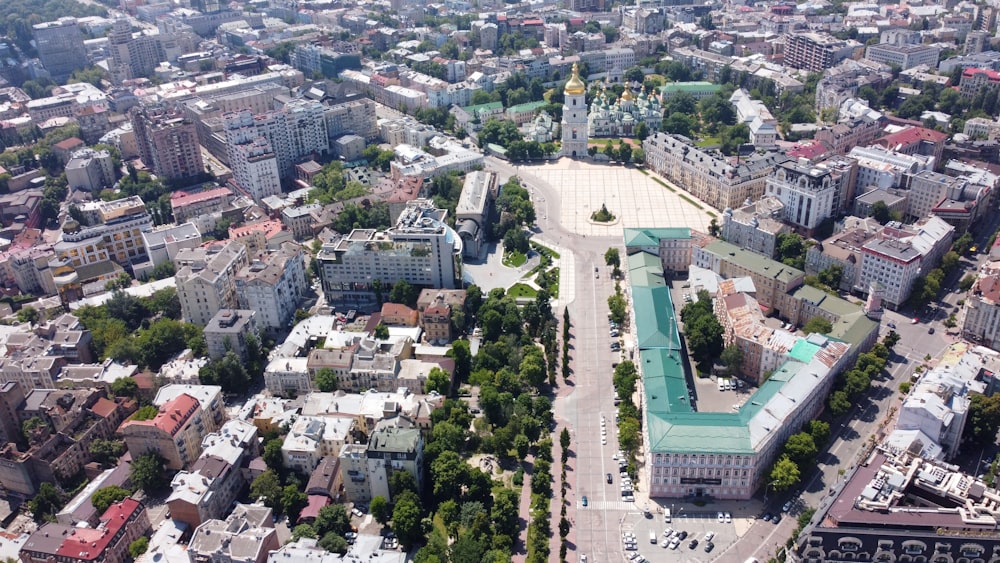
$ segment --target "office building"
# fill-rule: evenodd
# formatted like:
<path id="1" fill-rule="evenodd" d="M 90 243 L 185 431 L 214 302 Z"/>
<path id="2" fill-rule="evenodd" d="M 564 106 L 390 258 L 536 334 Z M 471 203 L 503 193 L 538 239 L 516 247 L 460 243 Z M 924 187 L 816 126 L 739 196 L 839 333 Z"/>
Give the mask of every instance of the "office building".
<path id="1" fill-rule="evenodd" d="M 74 267 L 79 267 L 111 260 L 123 266 L 142 261 L 147 254 L 142 233 L 152 228 L 153 221 L 141 199 L 137 195 L 109 202 L 97 201 L 84 203 L 78 206 L 85 222 L 81 223 L 73 219 L 66 219 L 58 241 L 53 248 L 58 257 Z"/>
<path id="2" fill-rule="evenodd" d="M 773 174 L 766 179 L 766 196 L 778 199 L 783 205 L 783 218 L 788 223 L 810 232 L 832 215 L 836 197 L 835 183 L 829 170 L 796 161 L 787 161 L 778 165 Z"/>
<path id="3" fill-rule="evenodd" d="M 139 154 L 144 164 L 150 167 L 157 176 L 164 180 L 180 180 L 193 178 L 203 174 L 205 170 L 195 124 L 184 116 L 179 110 L 169 110 L 162 107 L 154 107 L 144 108 L 137 106 L 128 111 L 135 135 Z"/>
<path id="4" fill-rule="evenodd" d="M 694 249 L 691 264 L 711 271 L 725 278 L 751 277 L 757 292 L 756 298 L 765 310 L 779 316 L 797 308 L 789 294 L 803 283 L 805 272 L 726 242 L 718 241 Z"/>
<path id="5" fill-rule="evenodd" d="M 55 21 L 36 24 L 32 26 L 32 30 L 38 55 L 43 65 L 56 83 L 63 83 L 71 76 L 74 71 L 85 68 L 88 63 L 82 33 L 75 18 L 65 17 Z"/>
<path id="6" fill-rule="evenodd" d="M 928 45 L 913 44 L 901 45 L 877 44 L 866 47 L 865 58 L 877 62 L 897 67 L 904 70 L 922 65 L 927 65 L 932 68 L 936 67 L 941 49 Z"/>
<path id="7" fill-rule="evenodd" d="M 670 275 L 686 272 L 692 261 L 692 255 L 693 249 L 701 239 L 708 238 L 687 228 L 646 228 L 642 229 L 626 228 L 624 237 L 625 241 L 626 252 L 630 255 L 640 251 L 648 253 L 659 258 L 663 274 Z"/>
<path id="8" fill-rule="evenodd" d="M 384 288 L 402 279 L 413 285 L 435 288 L 455 289 L 460 278 L 455 257 L 461 253 L 461 237 L 445 223 L 446 211 L 437 209 L 430 200 L 418 199 L 409 202 L 394 226 L 387 230 L 357 229 L 335 241 L 324 244 L 317 257 L 325 295 L 329 303 L 370 310 L 376 305 L 374 284 L 377 280 Z"/>

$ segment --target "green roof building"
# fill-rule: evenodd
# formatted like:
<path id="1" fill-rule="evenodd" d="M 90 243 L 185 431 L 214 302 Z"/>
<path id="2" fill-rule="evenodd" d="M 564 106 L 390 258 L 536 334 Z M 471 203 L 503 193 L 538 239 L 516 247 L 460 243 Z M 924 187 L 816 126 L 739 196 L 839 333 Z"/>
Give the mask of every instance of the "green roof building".
<path id="1" fill-rule="evenodd" d="M 658 259 L 638 247 L 661 247 L 660 233 L 672 240 L 679 230 L 629 229 L 625 232 L 626 247 L 637 250 L 628 256 L 627 265 L 632 286 L 632 300 L 639 370 L 642 380 L 646 430 L 646 469 L 651 497 L 749 499 L 764 481 L 784 441 L 822 409 L 824 399 L 852 345 L 820 334 L 798 340 L 778 369 L 741 405 L 728 412 L 698 412 L 689 392 L 686 363 L 669 288 L 663 283 L 663 273 Z M 754 266 L 747 261 L 744 268 Z"/>
<path id="2" fill-rule="evenodd" d="M 665 101 L 682 92 L 686 93 L 698 100 L 716 95 L 722 89 L 722 85 L 703 81 L 693 81 L 691 82 L 673 82 L 666 84 L 660 88 L 661 95 Z"/>

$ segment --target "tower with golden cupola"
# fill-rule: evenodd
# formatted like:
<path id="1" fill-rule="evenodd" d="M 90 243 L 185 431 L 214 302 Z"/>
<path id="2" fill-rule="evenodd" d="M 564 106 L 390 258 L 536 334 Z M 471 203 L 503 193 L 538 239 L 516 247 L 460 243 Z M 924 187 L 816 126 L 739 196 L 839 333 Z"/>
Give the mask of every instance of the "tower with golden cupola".
<path id="1" fill-rule="evenodd" d="M 562 138 L 561 155 L 576 158 L 587 155 L 588 141 L 588 108 L 585 100 L 586 94 L 586 84 L 580 79 L 578 65 L 574 64 L 571 78 L 567 81 L 564 91 L 565 96 L 561 124 L 561 134 Z"/>

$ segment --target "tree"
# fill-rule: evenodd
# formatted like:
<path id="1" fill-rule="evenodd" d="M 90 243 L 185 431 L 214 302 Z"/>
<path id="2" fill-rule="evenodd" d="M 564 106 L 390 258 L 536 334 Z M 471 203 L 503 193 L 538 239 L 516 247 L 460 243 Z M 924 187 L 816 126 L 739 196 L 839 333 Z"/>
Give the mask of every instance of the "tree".
<path id="1" fill-rule="evenodd" d="M 39 322 L 40 315 L 39 311 L 33 307 L 27 305 L 17 312 L 17 321 L 23 323 L 27 323 L 32 326 Z"/>
<path id="2" fill-rule="evenodd" d="M 965 438 L 977 446 L 984 447 L 995 442 L 1000 423 L 1000 395 L 987 396 L 979 394 L 972 394 L 967 421 L 965 427 Z"/>
<path id="3" fill-rule="evenodd" d="M 322 368 L 316 371 L 315 380 L 317 387 L 321 392 L 332 392 L 337 390 L 338 386 L 338 379 L 335 371 L 329 368 Z"/>
<path id="4" fill-rule="evenodd" d="M 373 331 L 373 335 L 376 340 L 382 340 L 380 341 L 388 340 L 389 336 L 389 329 L 384 323 L 380 322 L 381 323 L 377 324 Z"/>
<path id="5" fill-rule="evenodd" d="M 114 381 L 111 386 L 112 393 L 117 397 L 121 397 L 138 398 L 138 383 L 131 377 L 122 377 Z"/>
<path id="6" fill-rule="evenodd" d="M 770 479 L 775 491 L 783 491 L 792 487 L 798 483 L 800 479 L 800 468 L 787 456 L 782 456 L 775 464 L 770 474 Z"/>
<path id="7" fill-rule="evenodd" d="M 213 385 L 220 385 L 226 393 L 242 393 L 246 391 L 252 380 L 242 360 L 232 351 L 228 351 L 223 357 L 217 360 L 213 360 L 201 368 L 199 375 L 202 384 Z"/>
<path id="8" fill-rule="evenodd" d="M 295 484 L 288 484 L 282 489 L 281 498 L 281 506 L 284 512 L 288 517 L 291 522 L 298 519 L 301 511 L 308 503 L 308 496 Z"/>
<path id="9" fill-rule="evenodd" d="M 968 251 L 974 243 L 974 240 L 969 232 L 966 232 L 953 243 L 952 250 L 963 256 Z"/>
<path id="10" fill-rule="evenodd" d="M 255 500 L 262 500 L 264 504 L 277 512 L 281 506 L 282 494 L 280 479 L 277 473 L 273 469 L 268 469 L 257 477 L 251 484 L 250 489 L 251 498 Z"/>
<path id="11" fill-rule="evenodd" d="M 806 249 L 804 242 L 801 236 L 795 233 L 779 233 L 776 239 L 776 251 L 778 256 L 778 260 L 787 265 L 801 270 L 804 269 Z"/>
<path id="12" fill-rule="evenodd" d="M 872 217 L 881 224 L 884 225 L 891 220 L 891 213 L 889 208 L 885 202 L 881 200 L 879 200 L 872 205 L 871 212 L 871 217 Z"/>
<path id="13" fill-rule="evenodd" d="M 396 500 L 392 515 L 392 519 L 394 530 L 404 549 L 409 550 L 423 538 L 422 512 L 418 497 L 414 493 L 404 492 Z"/>
<path id="14" fill-rule="evenodd" d="M 632 150 L 631 145 L 622 141 L 619 146 L 616 154 L 619 161 L 626 164 L 631 162 Z"/>
<path id="15" fill-rule="evenodd" d="M 134 458 L 131 467 L 131 478 L 132 482 L 136 488 L 148 492 L 158 490 L 165 485 L 163 474 L 165 464 L 165 460 L 158 454 L 153 452 L 149 452 Z"/>
<path id="16" fill-rule="evenodd" d="M 735 344 L 732 344 L 724 349 L 720 356 L 720 360 L 727 368 L 727 374 L 731 376 L 735 376 L 740 372 L 744 358 L 742 350 Z"/>
<path id="17" fill-rule="evenodd" d="M 650 132 L 649 126 L 645 122 L 641 122 L 637 124 L 633 132 L 634 137 L 641 142 L 645 140 L 649 136 Z"/>
<path id="18" fill-rule="evenodd" d="M 292 531 L 292 535 L 291 537 L 292 541 L 296 541 L 301 538 L 317 538 L 318 536 L 314 527 L 309 524 L 298 524 Z"/>
<path id="19" fill-rule="evenodd" d="M 328 505 L 321 508 L 313 525 L 319 535 L 324 536 L 328 533 L 333 533 L 341 536 L 345 533 L 350 530 L 350 518 L 344 505 L 337 504 L 335 505 Z"/>
<path id="20" fill-rule="evenodd" d="M 817 316 L 809 319 L 802 330 L 807 334 L 817 333 L 822 334 L 829 334 L 832 330 L 832 324 L 827 319 Z"/>
<path id="21" fill-rule="evenodd" d="M 390 292 L 389 302 L 404 304 L 412 308 L 416 305 L 416 301 L 419 296 L 419 289 L 414 287 L 405 280 L 400 278 L 393 286 Z"/>
<path id="22" fill-rule="evenodd" d="M 975 283 L 977 277 L 973 274 L 968 274 L 962 278 L 959 283 L 959 287 L 963 292 L 969 290 Z"/>
<path id="23" fill-rule="evenodd" d="M 897 332 L 890 330 L 883 340 L 884 345 L 889 349 L 891 349 L 898 343 L 901 338 Z"/>
<path id="24" fill-rule="evenodd" d="M 124 453 L 126 449 L 124 442 L 117 440 L 113 440 L 95 439 L 90 445 L 88 449 L 93 460 L 105 467 L 113 466 Z"/>
<path id="25" fill-rule="evenodd" d="M 560 445 L 562 450 L 566 452 L 569 448 L 571 443 L 571 437 L 568 429 L 564 427 L 560 434 Z"/>
<path id="26" fill-rule="evenodd" d="M 958 266 L 961 258 L 959 254 L 954 251 L 950 251 L 945 253 L 941 260 L 940 268 L 946 272 L 946 273 L 951 271 Z"/>
<path id="27" fill-rule="evenodd" d="M 783 451 L 784 455 L 801 467 L 807 466 L 811 465 L 818 451 L 817 447 L 811 434 L 800 432 L 789 437 L 785 444 Z"/>
<path id="28" fill-rule="evenodd" d="M 842 390 L 838 390 L 831 393 L 828 403 L 831 413 L 835 416 L 839 416 L 848 412 L 852 405 L 846 392 Z"/>
<path id="29" fill-rule="evenodd" d="M 319 540 L 318 545 L 322 548 L 332 553 L 337 553 L 342 555 L 346 554 L 349 548 L 349 545 L 344 537 L 331 532 L 326 534 Z"/>
<path id="30" fill-rule="evenodd" d="M 386 498 L 382 496 L 375 496 L 370 503 L 370 512 L 377 521 L 384 526 L 388 523 L 392 515 L 390 506 Z"/>
<path id="31" fill-rule="evenodd" d="M 708 228 L 709 234 L 714 237 L 719 237 L 721 233 L 721 228 L 718 224 L 717 219 L 713 217 L 710 222 Z"/>
<path id="32" fill-rule="evenodd" d="M 619 268 L 621 264 L 619 249 L 612 247 L 608 248 L 604 255 L 604 258 L 607 265 L 614 268 Z"/>
<path id="33" fill-rule="evenodd" d="M 128 490 L 118 486 L 113 485 L 98 489 L 91 496 L 91 502 L 97 512 L 102 514 L 113 504 L 129 497 L 131 493 Z"/>
<path id="34" fill-rule="evenodd" d="M 813 420 L 808 423 L 808 431 L 812 438 L 814 443 L 817 448 L 824 446 L 829 439 L 830 435 L 830 426 L 827 422 L 819 420 Z"/>
<path id="35" fill-rule="evenodd" d="M 133 559 L 136 559 L 146 552 L 149 545 L 148 537 L 142 536 L 131 542 L 128 548 L 129 553 Z"/>
<path id="36" fill-rule="evenodd" d="M 447 355 L 455 361 L 455 369 L 454 374 L 456 382 L 460 383 L 467 380 L 471 369 L 471 353 L 468 340 L 458 340 L 452 343 L 452 346 Z"/>
<path id="37" fill-rule="evenodd" d="M 36 522 L 42 522 L 62 508 L 63 504 L 63 494 L 51 482 L 42 482 L 36 494 L 28 503 L 28 505 Z"/>

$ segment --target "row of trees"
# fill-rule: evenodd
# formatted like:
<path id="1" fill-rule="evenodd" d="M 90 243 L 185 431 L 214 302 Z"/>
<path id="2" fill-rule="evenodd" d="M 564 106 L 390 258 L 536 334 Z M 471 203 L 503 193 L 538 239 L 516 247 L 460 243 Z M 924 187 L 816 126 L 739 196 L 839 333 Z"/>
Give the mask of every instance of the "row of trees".
<path id="1" fill-rule="evenodd" d="M 618 411 L 619 420 L 618 424 L 619 446 L 629 456 L 629 472 L 634 476 L 634 452 L 641 444 L 641 412 L 633 401 L 638 377 L 637 369 L 632 361 L 627 360 L 618 364 L 615 368 L 612 382 L 620 400 Z"/>
<path id="2" fill-rule="evenodd" d="M 860 354 L 852 369 L 842 373 L 837 382 L 836 388 L 830 395 L 828 399 L 828 406 L 833 416 L 840 416 L 848 412 L 854 404 L 870 387 L 871 381 L 879 375 L 886 365 L 892 348 L 899 339 L 898 334 L 891 330 L 881 343 L 876 343 L 870 352 Z"/>
<path id="3" fill-rule="evenodd" d="M 820 448 L 826 444 L 830 436 L 830 426 L 826 421 L 814 420 L 806 424 L 802 431 L 789 437 L 785 444 L 781 455 L 771 471 L 769 487 L 777 491 L 787 490 L 798 483 L 806 470 L 815 464 L 816 458 Z"/>
<path id="4" fill-rule="evenodd" d="M 537 448 L 531 482 L 531 494 L 530 519 L 527 536 L 527 563 L 545 563 L 549 561 L 550 547 L 550 539 L 552 535 L 550 505 L 553 491 L 552 486 L 551 465 L 553 461 L 552 454 L 552 441 L 549 437 L 539 443 Z M 566 533 L 560 532 L 563 539 L 568 531 L 566 527 Z M 563 479 L 565 484 L 565 469 L 563 469 Z"/>
<path id="5" fill-rule="evenodd" d="M 915 307 L 921 307 L 936 299 L 946 276 L 953 271 L 960 265 L 961 255 L 965 254 L 974 243 L 972 236 L 967 232 L 953 242 L 952 249 L 943 256 L 939 267 L 932 270 L 925 276 L 915 279 L 910 294 L 910 303 Z"/>

